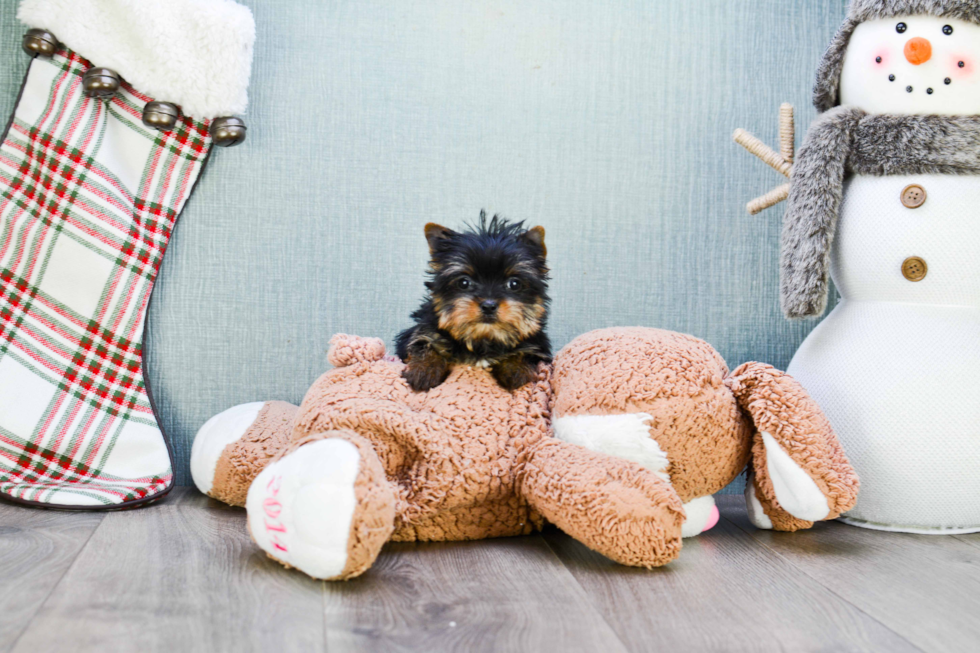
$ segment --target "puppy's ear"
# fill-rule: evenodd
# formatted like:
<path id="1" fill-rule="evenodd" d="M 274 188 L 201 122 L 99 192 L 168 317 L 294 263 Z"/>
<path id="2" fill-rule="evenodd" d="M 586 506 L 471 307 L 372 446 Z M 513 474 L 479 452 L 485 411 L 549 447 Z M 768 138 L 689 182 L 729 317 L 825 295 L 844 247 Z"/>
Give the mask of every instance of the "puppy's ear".
<path id="1" fill-rule="evenodd" d="M 424 228 L 425 236 L 429 246 L 430 255 L 434 255 L 438 244 L 441 240 L 455 236 L 457 234 L 449 229 L 435 223 L 427 223 Z"/>
<path id="2" fill-rule="evenodd" d="M 523 234 L 522 238 L 528 242 L 542 249 L 542 257 L 547 257 L 547 248 L 545 244 L 545 229 L 541 226 L 535 226 Z"/>

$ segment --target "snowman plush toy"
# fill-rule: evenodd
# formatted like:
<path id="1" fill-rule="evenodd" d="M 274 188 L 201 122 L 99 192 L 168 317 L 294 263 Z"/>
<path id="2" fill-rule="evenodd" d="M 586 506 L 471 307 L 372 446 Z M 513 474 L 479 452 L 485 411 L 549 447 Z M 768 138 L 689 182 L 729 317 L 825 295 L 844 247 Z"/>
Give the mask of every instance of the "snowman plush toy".
<path id="1" fill-rule="evenodd" d="M 842 300 L 802 344 L 788 370 L 823 408 L 862 480 L 862 495 L 842 521 L 869 528 L 916 533 L 962 533 L 980 531 L 980 6 L 977 0 L 852 0 L 847 17 L 819 68 L 814 101 L 821 114 L 809 131 L 792 169 L 781 256 L 781 295 L 784 312 L 792 319 L 823 315 L 831 276 Z"/>

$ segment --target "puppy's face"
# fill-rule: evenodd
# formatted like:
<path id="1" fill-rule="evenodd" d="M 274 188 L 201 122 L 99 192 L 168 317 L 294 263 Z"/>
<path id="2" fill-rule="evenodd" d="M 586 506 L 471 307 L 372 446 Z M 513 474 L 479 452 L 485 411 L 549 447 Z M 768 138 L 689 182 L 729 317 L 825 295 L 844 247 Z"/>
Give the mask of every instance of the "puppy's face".
<path id="1" fill-rule="evenodd" d="M 431 281 L 427 283 L 439 321 L 439 327 L 470 348 L 478 341 L 494 341 L 511 348 L 541 330 L 547 313 L 547 271 L 543 229 L 539 227 L 526 231 L 520 226 L 494 221 L 489 224 L 481 223 L 481 228 L 473 232 L 456 233 L 434 224 L 427 225 L 426 232 L 432 256 L 430 265 Z"/>

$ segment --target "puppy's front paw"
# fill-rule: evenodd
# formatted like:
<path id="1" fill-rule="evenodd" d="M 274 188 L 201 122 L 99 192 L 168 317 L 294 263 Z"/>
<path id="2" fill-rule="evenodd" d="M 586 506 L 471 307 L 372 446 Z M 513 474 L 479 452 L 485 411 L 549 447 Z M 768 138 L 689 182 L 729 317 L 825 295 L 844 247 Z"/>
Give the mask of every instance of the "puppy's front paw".
<path id="1" fill-rule="evenodd" d="M 536 379 L 537 373 L 537 367 L 522 359 L 516 360 L 506 360 L 499 363 L 492 368 L 491 372 L 498 384 L 507 391 L 514 391 Z"/>
<path id="2" fill-rule="evenodd" d="M 451 371 L 450 367 L 443 359 L 433 356 L 429 356 L 421 360 L 411 358 L 402 373 L 403 377 L 414 391 L 419 392 L 427 391 L 440 385 L 445 381 Z"/>

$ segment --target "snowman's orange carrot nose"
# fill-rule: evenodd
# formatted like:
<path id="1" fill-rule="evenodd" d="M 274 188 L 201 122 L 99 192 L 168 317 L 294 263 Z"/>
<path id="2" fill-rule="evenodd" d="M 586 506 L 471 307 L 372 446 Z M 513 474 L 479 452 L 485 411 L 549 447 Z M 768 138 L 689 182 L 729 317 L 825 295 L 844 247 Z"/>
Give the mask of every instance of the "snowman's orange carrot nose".
<path id="1" fill-rule="evenodd" d="M 929 61 L 932 56 L 932 47 L 930 41 L 924 38 L 918 37 L 909 40 L 906 44 L 904 49 L 904 53 L 908 61 L 914 65 L 920 65 Z"/>

